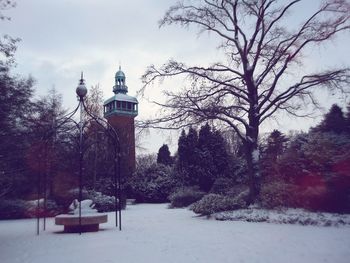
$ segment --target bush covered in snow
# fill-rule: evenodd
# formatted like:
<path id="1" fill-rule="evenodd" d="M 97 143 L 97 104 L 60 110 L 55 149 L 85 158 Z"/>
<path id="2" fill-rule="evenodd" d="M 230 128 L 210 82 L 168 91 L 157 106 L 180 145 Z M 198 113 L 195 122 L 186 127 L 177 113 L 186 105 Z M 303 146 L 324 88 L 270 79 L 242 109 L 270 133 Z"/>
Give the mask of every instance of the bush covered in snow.
<path id="1" fill-rule="evenodd" d="M 148 167 L 139 167 L 130 180 L 129 184 L 132 189 L 134 196 L 138 202 L 167 202 L 169 195 L 176 185 L 176 181 L 174 180 L 173 171 L 172 167 L 161 164 L 154 163 Z"/>
<path id="2" fill-rule="evenodd" d="M 296 190 L 297 192 L 296 186 L 279 181 L 273 181 L 269 183 L 267 183 L 262 185 L 260 192 L 260 200 L 263 207 L 270 208 L 281 207 L 283 206 L 294 207 L 297 205 L 297 201 L 295 200 Z"/>
<path id="3" fill-rule="evenodd" d="M 115 198 L 114 196 L 110 196 L 104 195 L 102 193 L 94 191 L 89 191 L 90 197 L 93 201 L 95 203 L 95 207 L 98 211 L 99 212 L 108 212 L 115 211 Z M 125 200 L 122 199 L 122 204 L 121 202 L 122 209 L 125 209 L 126 204 Z"/>
<path id="4" fill-rule="evenodd" d="M 221 177 L 215 180 L 212 187 L 209 193 L 220 194 L 224 195 L 228 192 L 234 187 L 234 183 L 232 179 L 231 178 Z"/>
<path id="5" fill-rule="evenodd" d="M 26 212 L 27 208 L 26 201 L 19 199 L 13 199 L 11 200 L 1 200 L 0 203 L 0 219 L 13 219 L 22 218 L 26 217 Z"/>
<path id="6" fill-rule="evenodd" d="M 105 212 L 114 211 L 115 209 L 115 197 L 102 194 L 101 192 L 90 190 L 83 189 L 82 192 L 82 198 L 83 200 L 87 199 L 91 199 L 94 203 L 98 212 Z M 70 203 L 75 199 L 79 199 L 79 190 L 78 188 L 74 188 L 69 191 L 63 196 L 59 197 L 60 202 L 65 208 L 67 210 Z M 125 209 L 126 203 L 126 199 L 122 197 L 121 205 L 122 209 Z"/>
<path id="7" fill-rule="evenodd" d="M 192 187 L 187 187 L 183 188 L 178 189 L 168 197 L 171 203 L 169 207 L 174 208 L 186 207 L 201 199 L 205 194 L 205 192 L 204 192 Z"/>
<path id="8" fill-rule="evenodd" d="M 55 201 L 50 199 L 46 200 L 46 208 L 44 209 L 45 204 L 44 203 L 44 199 L 40 199 L 40 207 L 38 211 L 37 208 L 37 200 L 29 201 L 26 202 L 27 209 L 26 213 L 27 217 L 36 217 L 39 212 L 39 216 L 44 217 L 42 216 L 52 217 L 57 215 L 61 213 L 62 212 L 62 208 L 60 206 L 59 207 Z"/>
<path id="9" fill-rule="evenodd" d="M 250 208 L 248 209 L 241 209 L 233 211 L 229 211 L 221 212 L 214 214 L 213 213 L 213 217 L 218 220 L 244 221 L 251 222 L 264 222 L 282 224 L 297 224 L 304 225 L 327 226 L 333 226 L 350 225 L 350 215 L 348 214 L 317 213 L 313 212 L 309 212 L 305 210 L 301 209 L 286 209 L 286 208 L 275 210 L 258 209 L 254 208 Z"/>
<path id="10" fill-rule="evenodd" d="M 234 198 L 232 197 L 215 194 L 208 194 L 203 197 L 203 198 L 192 205 L 191 208 L 193 212 L 201 215 L 210 215 L 217 212 L 226 211 L 242 208 L 246 206 L 246 205 L 245 201 L 241 198 Z"/>
<path id="11" fill-rule="evenodd" d="M 43 217 L 44 215 L 48 217 L 54 216 L 58 214 L 62 211 L 61 207 L 57 205 L 55 201 L 51 200 L 46 200 L 46 209 L 44 209 L 44 200 L 42 199 L 39 200 L 40 206 L 38 211 L 37 204 L 37 200 L 27 201 L 19 199 L 13 199 L 9 200 L 0 200 L 0 219 L 10 219 L 29 218 L 36 217 L 39 212 L 39 216 Z"/>

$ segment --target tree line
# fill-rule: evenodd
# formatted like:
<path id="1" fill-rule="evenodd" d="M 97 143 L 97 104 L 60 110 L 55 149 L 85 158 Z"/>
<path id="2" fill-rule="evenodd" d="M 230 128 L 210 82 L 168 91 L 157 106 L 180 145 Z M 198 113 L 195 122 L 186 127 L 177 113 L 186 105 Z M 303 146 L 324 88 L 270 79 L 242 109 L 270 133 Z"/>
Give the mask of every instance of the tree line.
<path id="1" fill-rule="evenodd" d="M 350 104 L 345 115 L 341 108 L 335 104 L 323 118 L 320 123 L 306 132 L 291 132 L 286 135 L 276 129 L 259 140 L 260 177 L 256 179 L 260 190 L 255 203 L 267 208 L 285 207 L 304 208 L 315 211 L 344 212 L 349 212 L 350 190 Z M 220 195 L 227 204 L 227 198 L 234 198 L 229 207 L 235 207 L 237 200 L 241 208 L 249 204 L 248 195 L 249 191 L 249 178 L 247 174 L 247 165 L 244 155 L 244 145 L 238 140 L 232 140 L 230 134 L 215 129 L 207 123 L 198 129 L 191 127 L 187 130 L 183 129 L 179 137 L 177 150 L 172 157 L 167 144 L 161 146 L 156 157 L 148 156 L 139 156 L 136 173 L 130 182 L 135 198 L 140 201 L 157 202 L 166 202 L 171 201 L 180 206 L 200 199 L 205 195 Z M 188 198 L 184 201 L 174 200 L 172 196 Z M 215 206 L 219 204 L 210 203 Z"/>

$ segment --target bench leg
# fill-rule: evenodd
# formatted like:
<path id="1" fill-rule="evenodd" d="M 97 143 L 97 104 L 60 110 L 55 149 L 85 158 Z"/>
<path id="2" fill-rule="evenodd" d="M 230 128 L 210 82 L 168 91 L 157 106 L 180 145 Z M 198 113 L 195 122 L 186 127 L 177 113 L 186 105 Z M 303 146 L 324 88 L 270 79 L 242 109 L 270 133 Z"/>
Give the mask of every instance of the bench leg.
<path id="1" fill-rule="evenodd" d="M 93 224 L 91 225 L 81 225 L 83 226 L 75 225 L 64 225 L 64 232 L 69 233 L 77 233 L 81 231 L 82 232 L 97 232 L 99 229 L 99 224 Z"/>

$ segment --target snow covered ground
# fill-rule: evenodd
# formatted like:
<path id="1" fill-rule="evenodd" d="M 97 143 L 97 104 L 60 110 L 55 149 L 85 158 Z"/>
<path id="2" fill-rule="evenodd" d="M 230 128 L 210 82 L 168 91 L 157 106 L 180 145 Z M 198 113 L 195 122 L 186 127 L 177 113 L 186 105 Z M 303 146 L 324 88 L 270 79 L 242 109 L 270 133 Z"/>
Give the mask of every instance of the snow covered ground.
<path id="1" fill-rule="evenodd" d="M 167 204 L 144 204 L 129 207 L 123 214 L 123 228 L 121 232 L 114 227 L 114 213 L 109 213 L 109 222 L 101 225 L 102 231 L 95 233 L 71 234 L 61 234 L 63 226 L 55 226 L 53 218 L 48 220 L 47 230 L 36 237 L 34 219 L 0 221 L 0 263 L 80 263 L 105 263 L 109 262 L 132 263 L 148 262 L 153 263 L 188 263 L 192 262 L 209 263 L 259 262 L 263 263 L 276 262 L 303 262 L 312 263 L 329 262 L 336 263 L 349 262 L 350 254 L 350 226 L 332 227 L 308 226 L 266 223 L 254 223 L 234 221 L 219 221 L 196 217 L 192 212 L 185 209 L 166 209 Z"/>

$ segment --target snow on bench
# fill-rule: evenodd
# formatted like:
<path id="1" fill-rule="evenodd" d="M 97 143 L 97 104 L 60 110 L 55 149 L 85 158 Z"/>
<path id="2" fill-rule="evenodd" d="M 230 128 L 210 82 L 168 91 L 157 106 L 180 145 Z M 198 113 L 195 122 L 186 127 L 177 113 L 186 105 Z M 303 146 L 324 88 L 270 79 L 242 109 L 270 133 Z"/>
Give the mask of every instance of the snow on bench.
<path id="1" fill-rule="evenodd" d="M 99 224 L 108 222 L 108 214 L 97 213 L 97 209 L 94 209 L 94 205 L 92 200 L 83 200 L 81 203 L 81 219 L 79 216 L 79 202 L 75 199 L 70 206 L 70 214 L 62 214 L 55 217 L 55 225 L 64 225 L 64 232 L 90 232 L 99 230 Z"/>

